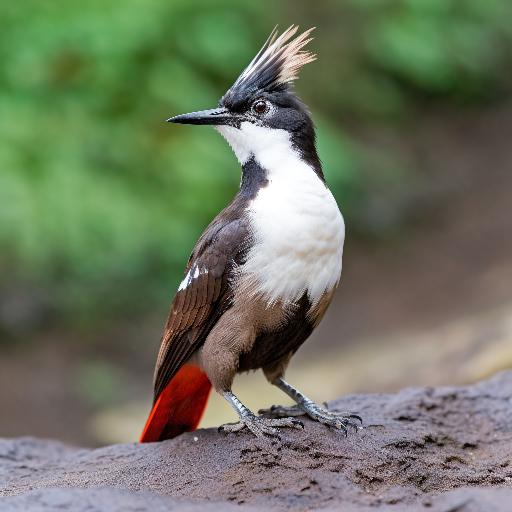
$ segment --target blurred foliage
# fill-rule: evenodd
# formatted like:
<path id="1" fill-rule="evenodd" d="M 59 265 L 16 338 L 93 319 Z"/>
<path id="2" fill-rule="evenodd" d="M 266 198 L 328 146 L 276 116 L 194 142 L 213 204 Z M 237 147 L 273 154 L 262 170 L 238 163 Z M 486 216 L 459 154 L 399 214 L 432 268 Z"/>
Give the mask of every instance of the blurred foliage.
<path id="1" fill-rule="evenodd" d="M 238 165 L 224 142 L 212 129 L 168 126 L 162 121 L 172 114 L 213 106 L 248 62 L 275 23 L 318 27 L 313 47 L 320 59 L 306 68 L 297 89 L 312 109 L 319 128 L 319 148 L 329 180 L 348 220 L 356 226 L 369 193 L 414 179 L 414 171 L 404 167 L 390 155 L 373 154 L 343 132 L 344 121 L 397 123 L 414 117 L 425 100 L 466 105 L 490 100 L 509 87 L 512 42 L 511 3 L 503 0 L 352 0 L 267 2 L 158 0 L 92 0 L 88 2 L 26 0 L 2 3 L 0 42 L 0 286 L 22 283 L 27 289 L 44 289 L 46 303 L 56 312 L 82 314 L 86 322 L 91 312 L 108 316 L 124 307 L 139 312 L 170 295 L 193 243 L 207 223 L 234 196 L 239 178 Z"/>
<path id="2" fill-rule="evenodd" d="M 120 391 L 122 388 L 122 377 L 115 366 L 104 361 L 94 361 L 85 361 L 80 364 L 76 371 L 75 380 L 76 393 L 88 404 L 94 406 L 103 406 L 112 404 L 120 399 Z"/>

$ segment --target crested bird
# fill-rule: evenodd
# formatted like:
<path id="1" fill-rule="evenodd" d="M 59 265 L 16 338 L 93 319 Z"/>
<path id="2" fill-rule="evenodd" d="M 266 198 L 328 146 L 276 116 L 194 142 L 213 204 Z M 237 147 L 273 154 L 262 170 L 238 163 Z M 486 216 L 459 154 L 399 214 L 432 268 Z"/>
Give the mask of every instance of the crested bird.
<path id="1" fill-rule="evenodd" d="M 220 100 L 216 108 L 178 115 L 167 120 L 171 123 L 212 126 L 227 140 L 242 168 L 240 187 L 232 202 L 216 216 L 195 244 L 173 302 L 161 342 L 154 375 L 154 403 L 139 441 L 145 442 L 164 440 L 197 428 L 212 387 L 226 399 L 238 415 L 238 422 L 220 426 L 221 431 L 236 432 L 246 429 L 257 436 L 278 436 L 280 427 L 304 428 L 297 416 L 304 415 L 345 432 L 360 416 L 335 412 L 313 402 L 284 379 L 286 368 L 292 356 L 320 322 L 330 303 L 340 278 L 345 229 L 343 217 L 326 183 L 316 148 L 314 126 L 307 107 L 295 94 L 293 85 L 302 66 L 316 59 L 316 55 L 303 49 L 312 39 L 310 29 L 295 37 L 298 27 L 292 25 L 279 36 L 275 27 L 261 49 Z M 271 385 L 277 386 L 297 404 L 291 407 L 274 406 L 259 416 L 246 407 L 231 390 L 236 373 L 261 369 Z"/>

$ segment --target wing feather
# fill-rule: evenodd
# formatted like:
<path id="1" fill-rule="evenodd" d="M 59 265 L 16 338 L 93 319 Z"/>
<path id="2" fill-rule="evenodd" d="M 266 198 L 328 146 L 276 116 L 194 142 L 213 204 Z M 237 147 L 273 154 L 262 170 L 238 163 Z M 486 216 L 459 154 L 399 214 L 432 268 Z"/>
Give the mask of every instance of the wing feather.
<path id="1" fill-rule="evenodd" d="M 243 219 L 226 217 L 226 209 L 212 223 L 199 240 L 188 262 L 184 279 L 175 296 L 164 331 L 155 369 L 154 384 L 154 401 L 181 367 L 204 342 L 208 334 L 222 315 L 230 306 L 232 297 L 230 279 L 233 269 L 243 261 L 247 238 L 249 234 L 248 226 Z"/>

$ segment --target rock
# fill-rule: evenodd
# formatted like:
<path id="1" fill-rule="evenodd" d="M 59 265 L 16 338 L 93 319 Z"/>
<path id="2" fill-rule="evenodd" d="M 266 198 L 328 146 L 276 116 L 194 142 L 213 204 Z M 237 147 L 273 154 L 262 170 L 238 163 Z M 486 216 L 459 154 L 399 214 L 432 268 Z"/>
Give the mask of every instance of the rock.
<path id="1" fill-rule="evenodd" d="M 278 510 L 408 511 L 510 511 L 512 507 L 512 370 L 475 385 L 465 387 L 407 389 L 395 394 L 350 395 L 329 405 L 333 408 L 358 412 L 365 420 L 365 429 L 345 435 L 305 419 L 305 431 L 284 430 L 281 444 L 256 440 L 248 434 L 224 435 L 213 429 L 199 430 L 162 443 L 113 445 L 98 449 L 78 449 L 55 442 L 28 438 L 0 440 L 0 511 L 139 511 Z"/>

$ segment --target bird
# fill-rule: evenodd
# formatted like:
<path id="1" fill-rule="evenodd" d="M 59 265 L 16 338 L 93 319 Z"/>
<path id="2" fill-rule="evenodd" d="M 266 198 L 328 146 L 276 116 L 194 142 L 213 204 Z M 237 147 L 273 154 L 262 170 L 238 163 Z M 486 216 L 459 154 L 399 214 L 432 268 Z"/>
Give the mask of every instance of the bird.
<path id="1" fill-rule="evenodd" d="M 316 59 L 316 55 L 304 48 L 312 39 L 313 27 L 296 36 L 299 26 L 293 25 L 279 34 L 276 26 L 253 59 L 219 101 L 216 108 L 177 115 L 166 120 L 172 124 L 211 125 L 225 138 L 241 166 L 240 187 L 230 204 L 215 217 L 198 240 L 188 260 L 183 279 L 176 292 L 164 330 L 155 368 L 153 405 L 140 438 L 141 442 L 161 441 L 197 429 L 212 387 L 224 397 L 238 415 L 238 421 L 220 426 L 220 430 L 229 433 L 247 431 L 260 438 L 280 437 L 282 427 L 305 428 L 299 416 L 304 415 L 346 434 L 348 427 L 363 423 L 359 415 L 332 411 L 317 404 L 285 380 L 285 372 L 292 356 L 318 325 L 330 304 L 340 279 L 345 231 L 344 219 L 325 179 L 316 147 L 315 128 L 308 108 L 295 93 L 294 84 L 302 67 Z M 232 392 L 232 383 L 238 373 L 261 369 L 270 384 L 276 386 L 296 403 L 292 407 L 274 406 L 255 414 Z"/>

